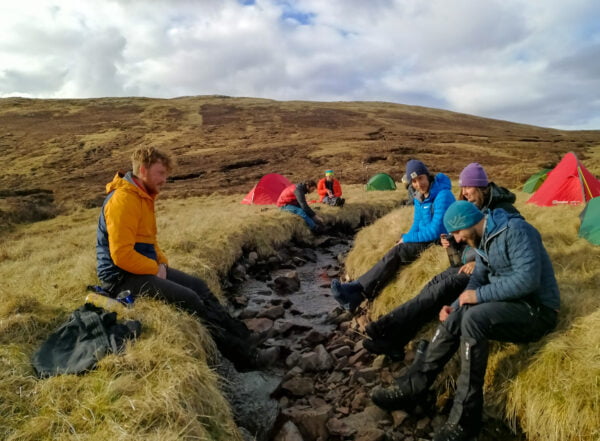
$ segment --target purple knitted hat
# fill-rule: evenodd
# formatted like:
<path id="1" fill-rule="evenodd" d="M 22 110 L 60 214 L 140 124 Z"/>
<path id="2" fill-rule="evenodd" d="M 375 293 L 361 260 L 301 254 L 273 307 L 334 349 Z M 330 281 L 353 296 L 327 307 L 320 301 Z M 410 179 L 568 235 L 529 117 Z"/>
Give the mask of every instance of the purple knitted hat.
<path id="1" fill-rule="evenodd" d="M 482 166 L 478 163 L 471 163 L 464 168 L 459 177 L 459 186 L 464 187 L 484 187 L 488 185 L 489 181 L 486 173 Z"/>

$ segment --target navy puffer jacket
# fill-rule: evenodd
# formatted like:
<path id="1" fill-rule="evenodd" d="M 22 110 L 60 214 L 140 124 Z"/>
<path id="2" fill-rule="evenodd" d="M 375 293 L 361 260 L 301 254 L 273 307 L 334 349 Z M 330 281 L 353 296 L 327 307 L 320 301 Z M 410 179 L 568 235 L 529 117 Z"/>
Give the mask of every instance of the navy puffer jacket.
<path id="1" fill-rule="evenodd" d="M 499 301 L 508 301 L 527 297 L 554 310 L 560 309 L 560 295 L 551 262 L 538 231 L 518 214 L 510 214 L 501 208 L 489 212 L 486 216 L 486 225 L 480 245 L 476 251 L 478 255 L 474 271 L 466 290 L 476 290 L 477 299 L 479 303 Z"/>

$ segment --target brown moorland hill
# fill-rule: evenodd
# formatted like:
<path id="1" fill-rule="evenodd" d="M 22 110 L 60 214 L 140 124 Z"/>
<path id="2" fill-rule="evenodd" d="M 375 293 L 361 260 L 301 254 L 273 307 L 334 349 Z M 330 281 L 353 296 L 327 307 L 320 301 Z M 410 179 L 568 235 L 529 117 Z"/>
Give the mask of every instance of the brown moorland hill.
<path id="1" fill-rule="evenodd" d="M 563 131 L 496 120 L 428 108 L 380 102 L 284 102 L 261 99 L 218 96 L 200 96 L 170 99 L 124 98 L 37 100 L 18 98 L 0 99 L 0 148 L 5 168 L 0 180 L 0 211 L 8 221 L 27 221 L 45 218 L 78 206 L 91 207 L 101 203 L 105 185 L 118 169 L 128 169 L 130 152 L 140 145 L 152 144 L 172 152 L 179 164 L 164 197 L 246 192 L 266 173 L 279 172 L 293 181 L 320 177 L 324 169 L 333 168 L 344 183 L 365 183 L 374 173 L 385 172 L 400 181 L 406 160 L 418 156 L 436 171 L 442 171 L 455 178 L 467 162 L 480 161 L 497 182 L 515 188 L 540 168 L 552 166 L 568 151 L 573 151 L 583 160 L 589 147 L 600 144 L 600 131 Z"/>

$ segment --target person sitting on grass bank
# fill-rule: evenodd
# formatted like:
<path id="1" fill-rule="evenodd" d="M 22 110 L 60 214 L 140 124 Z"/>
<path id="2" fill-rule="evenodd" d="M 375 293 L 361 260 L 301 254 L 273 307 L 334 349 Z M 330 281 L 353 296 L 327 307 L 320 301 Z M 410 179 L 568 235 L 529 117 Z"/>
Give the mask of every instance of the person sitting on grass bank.
<path id="1" fill-rule="evenodd" d="M 154 203 L 173 166 L 172 159 L 166 154 L 152 147 L 144 147 L 136 149 L 131 158 L 133 171 L 123 175 L 118 173 L 106 188 L 108 194 L 103 204 L 98 223 L 96 248 L 97 256 L 97 272 L 103 288 L 113 295 L 124 290 L 130 290 L 135 295 L 146 294 L 176 305 L 198 316 L 207 327 L 220 352 L 240 370 L 253 369 L 275 361 L 278 355 L 276 348 L 257 350 L 256 345 L 257 340 L 244 323 L 232 317 L 212 293 L 204 281 L 169 266 L 167 258 L 158 245 Z"/>
<path id="2" fill-rule="evenodd" d="M 396 361 L 404 359 L 404 347 L 423 326 L 435 318 L 442 307 L 451 303 L 464 291 L 474 269 L 476 253 L 470 246 L 461 246 L 453 241 L 441 238 L 442 246 L 446 248 L 452 246 L 461 257 L 460 261 L 433 277 L 415 297 L 399 306 L 392 311 L 367 325 L 366 332 L 369 337 L 362 344 L 370 353 L 383 354 Z M 460 193 L 459 199 L 471 202 L 484 213 L 493 209 L 501 208 L 510 213 L 519 213 L 513 204 L 517 198 L 512 192 L 489 181 L 486 172 L 479 163 L 471 163 L 464 168 L 459 176 Z"/>
<path id="3" fill-rule="evenodd" d="M 431 174 L 425 164 L 420 161 L 412 159 L 407 162 L 406 173 L 411 180 L 411 184 L 416 191 L 416 196 L 414 200 L 414 216 L 412 226 L 408 232 L 402 235 L 400 239 L 392 249 L 377 263 L 369 270 L 355 281 L 343 284 L 337 278 L 331 281 L 331 290 L 334 297 L 344 308 L 354 312 L 365 298 L 372 299 L 376 297 L 379 292 L 396 274 L 399 268 L 416 260 L 420 254 L 437 240 L 442 233 L 446 233 L 443 223 L 443 216 L 447 208 L 455 199 L 451 191 L 451 181 L 445 174 L 439 173 L 435 176 Z"/>
<path id="4" fill-rule="evenodd" d="M 277 201 L 277 206 L 284 210 L 299 216 L 303 219 L 312 232 L 320 232 L 323 228 L 323 221 L 309 206 L 306 200 L 306 195 L 315 191 L 317 187 L 314 180 L 307 180 L 297 184 L 292 184 L 285 188 L 280 195 Z"/>
<path id="5" fill-rule="evenodd" d="M 317 186 L 317 192 L 320 197 L 320 202 L 333 206 L 343 206 L 346 200 L 340 196 L 342 196 L 342 189 L 339 180 L 335 179 L 333 170 L 325 170 L 325 178 L 319 179 Z"/>
<path id="6" fill-rule="evenodd" d="M 484 214 L 471 202 L 458 201 L 450 206 L 444 217 L 445 226 L 458 243 L 464 242 L 476 249 L 477 255 L 475 269 L 466 288 L 452 305 L 443 306 L 439 314 L 440 324 L 424 354 L 422 361 L 411 366 L 406 374 L 398 379 L 393 387 L 374 389 L 370 397 L 376 405 L 386 410 L 409 408 L 423 399 L 436 377 L 457 350 L 460 354 L 461 365 L 452 408 L 446 424 L 434 435 L 433 441 L 459 441 L 472 439 L 480 430 L 483 405 L 483 390 L 490 340 L 519 343 L 536 341 L 554 329 L 560 304 L 560 295 L 549 255 L 543 245 L 539 232 L 519 215 L 496 209 Z"/>

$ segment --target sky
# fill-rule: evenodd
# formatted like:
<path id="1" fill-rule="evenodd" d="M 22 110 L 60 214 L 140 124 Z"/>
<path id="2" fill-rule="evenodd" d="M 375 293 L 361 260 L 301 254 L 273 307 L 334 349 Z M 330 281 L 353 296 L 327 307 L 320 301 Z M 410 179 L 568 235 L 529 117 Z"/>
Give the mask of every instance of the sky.
<path id="1" fill-rule="evenodd" d="M 600 0 L 180 0 L 4 0 L 0 2 L 0 97 L 74 98 L 137 96 L 165 98 L 200 95 L 220 95 L 268 98 L 278 100 L 343 101 L 382 101 L 436 108 L 559 129 L 600 129 Z"/>

